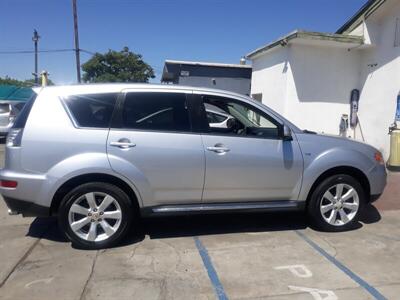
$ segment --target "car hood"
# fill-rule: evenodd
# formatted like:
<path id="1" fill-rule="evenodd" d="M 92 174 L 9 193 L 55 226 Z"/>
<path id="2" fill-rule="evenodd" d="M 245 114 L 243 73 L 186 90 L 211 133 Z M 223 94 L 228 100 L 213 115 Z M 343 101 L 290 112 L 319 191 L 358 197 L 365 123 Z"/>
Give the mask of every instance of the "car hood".
<path id="1" fill-rule="evenodd" d="M 335 135 L 321 134 L 304 132 L 296 134 L 296 136 L 303 150 L 307 151 L 318 152 L 320 153 L 334 148 L 340 148 L 348 150 L 352 150 L 357 151 L 363 153 L 369 157 L 373 157 L 373 153 L 379 150 L 372 146 L 364 142 L 348 138 Z"/>

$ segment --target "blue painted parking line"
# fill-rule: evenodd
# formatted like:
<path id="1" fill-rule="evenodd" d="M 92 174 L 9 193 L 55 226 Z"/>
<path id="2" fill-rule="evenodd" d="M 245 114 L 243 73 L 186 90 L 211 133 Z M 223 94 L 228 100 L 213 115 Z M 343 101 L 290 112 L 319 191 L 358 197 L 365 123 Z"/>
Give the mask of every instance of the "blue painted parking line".
<path id="1" fill-rule="evenodd" d="M 305 241 L 313 248 L 337 267 L 354 281 L 357 283 L 376 299 L 379 300 L 386 300 L 386 299 L 380 292 L 357 275 L 339 261 L 332 256 L 314 242 L 301 232 L 296 230 L 296 234 L 302 238 Z"/>
<path id="2" fill-rule="evenodd" d="M 228 300 L 228 298 L 225 293 L 224 289 L 219 279 L 215 269 L 212 263 L 207 250 L 198 237 L 194 237 L 194 240 L 199 253 L 202 259 L 204 265 L 206 269 L 210 280 L 213 286 L 215 292 L 219 300 Z"/>

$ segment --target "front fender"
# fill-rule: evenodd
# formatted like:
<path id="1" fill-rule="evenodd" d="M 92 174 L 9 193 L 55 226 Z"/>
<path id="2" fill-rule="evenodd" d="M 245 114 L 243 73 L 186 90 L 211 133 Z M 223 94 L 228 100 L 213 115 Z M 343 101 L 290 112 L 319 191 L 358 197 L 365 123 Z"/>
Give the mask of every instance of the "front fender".
<path id="1" fill-rule="evenodd" d="M 350 167 L 355 168 L 364 173 L 367 177 L 371 170 L 375 167 L 375 163 L 371 159 L 361 152 L 352 149 L 336 148 L 331 148 L 321 153 L 314 157 L 311 153 L 304 153 L 304 169 L 303 182 L 299 197 L 299 200 L 307 200 L 307 198 L 312 186 L 323 173 L 333 168 L 342 167 Z"/>

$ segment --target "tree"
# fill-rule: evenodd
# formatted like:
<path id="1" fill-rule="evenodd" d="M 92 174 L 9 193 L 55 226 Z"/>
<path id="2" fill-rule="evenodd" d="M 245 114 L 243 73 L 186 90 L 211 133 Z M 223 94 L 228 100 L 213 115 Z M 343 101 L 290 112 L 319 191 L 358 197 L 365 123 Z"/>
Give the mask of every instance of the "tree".
<path id="1" fill-rule="evenodd" d="M 148 82 L 150 78 L 155 78 L 154 72 L 151 66 L 144 62 L 141 55 L 131 52 L 128 47 L 124 47 L 121 51 L 110 50 L 104 54 L 95 53 L 92 58 L 82 65 L 82 69 L 85 73 L 83 75 L 83 80 L 86 82 Z"/>
<path id="2" fill-rule="evenodd" d="M 11 78 L 8 76 L 6 76 L 3 78 L 0 77 L 0 85 L 12 85 L 20 87 L 31 87 L 35 86 L 35 82 L 34 79 L 28 79 L 23 81 Z M 48 78 L 48 85 L 54 85 L 54 83 L 50 80 Z M 41 87 L 41 76 L 39 79 L 39 84 Z"/>

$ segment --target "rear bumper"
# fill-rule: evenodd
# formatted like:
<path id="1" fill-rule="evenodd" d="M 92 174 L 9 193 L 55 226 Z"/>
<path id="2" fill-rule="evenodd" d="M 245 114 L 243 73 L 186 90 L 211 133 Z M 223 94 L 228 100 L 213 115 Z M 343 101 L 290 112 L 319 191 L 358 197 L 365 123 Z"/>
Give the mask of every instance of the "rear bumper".
<path id="1" fill-rule="evenodd" d="M 24 216 L 48 216 L 50 211 L 50 204 L 46 197 L 49 193 L 43 188 L 46 181 L 46 177 L 42 175 L 16 172 L 6 169 L 2 169 L 0 172 L 0 180 L 7 180 L 16 181 L 18 184 L 16 188 L 12 188 L 0 187 L 0 192 L 10 210 L 10 214 L 21 214 Z"/>
<path id="2" fill-rule="evenodd" d="M 37 216 L 41 216 L 45 217 L 50 215 L 50 211 L 49 207 L 47 207 L 41 206 L 31 202 L 20 200 L 15 199 L 8 197 L 3 197 L 5 202 L 9 209 L 10 214 L 21 214 L 25 217 Z"/>

